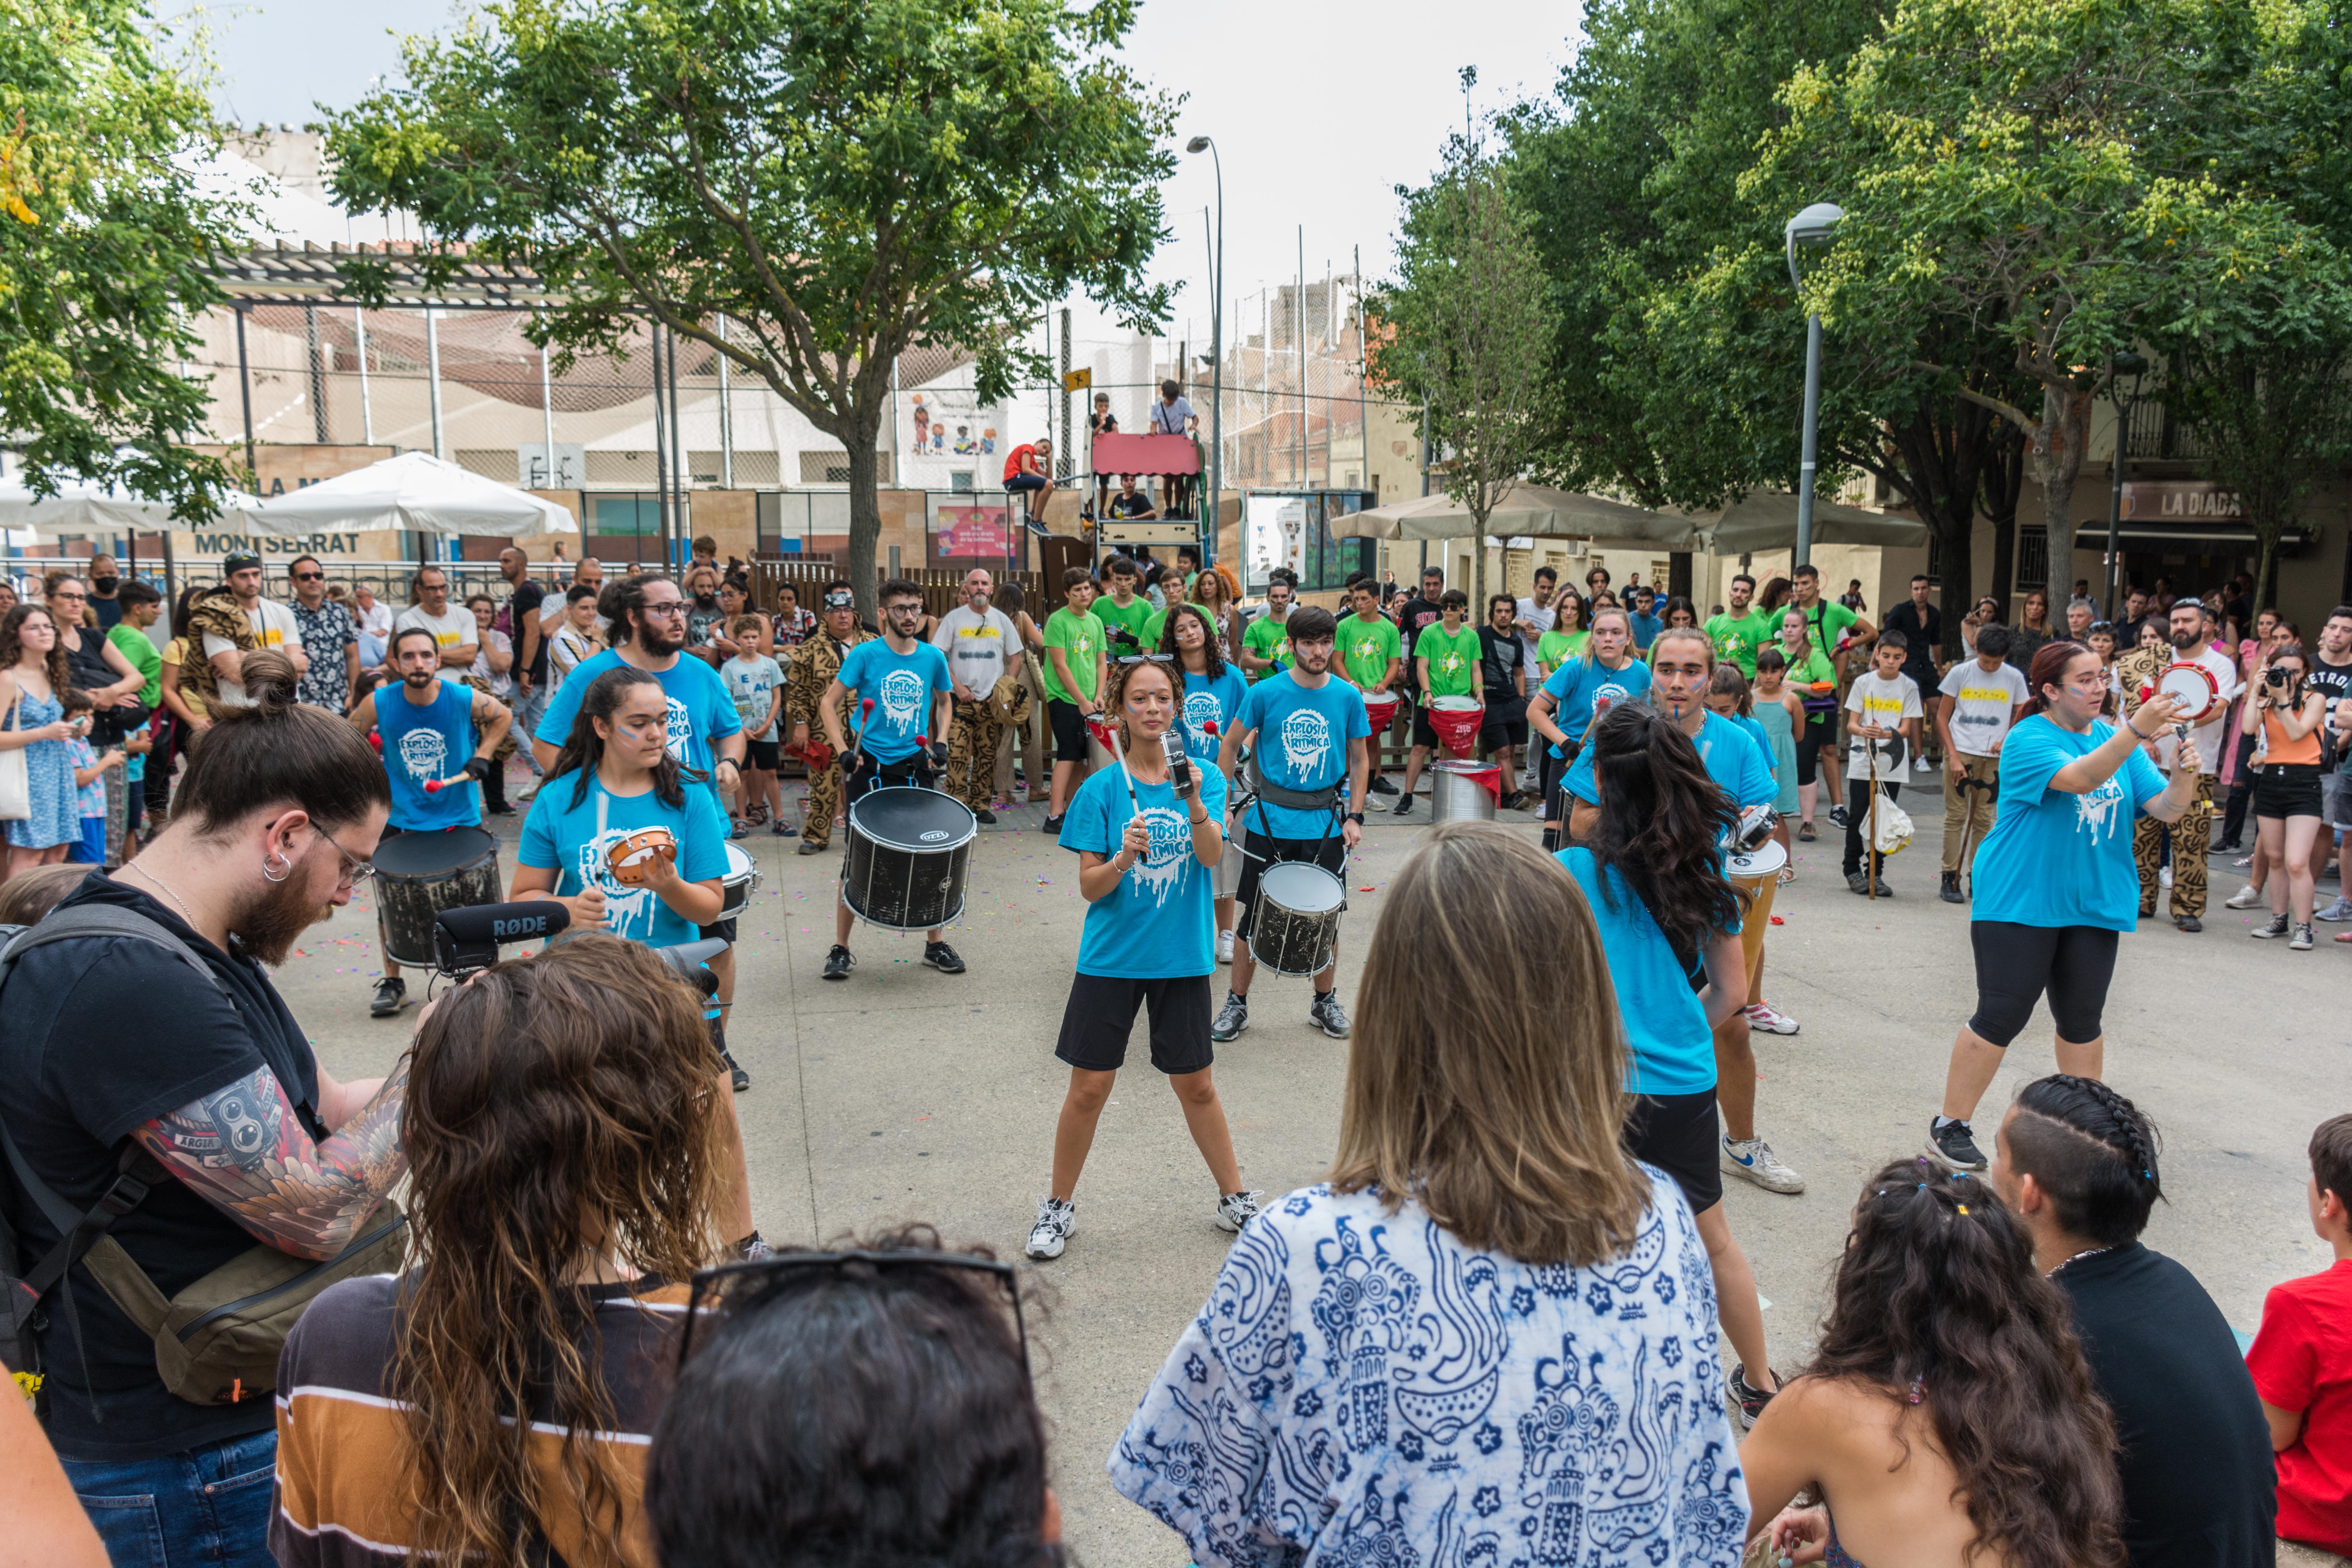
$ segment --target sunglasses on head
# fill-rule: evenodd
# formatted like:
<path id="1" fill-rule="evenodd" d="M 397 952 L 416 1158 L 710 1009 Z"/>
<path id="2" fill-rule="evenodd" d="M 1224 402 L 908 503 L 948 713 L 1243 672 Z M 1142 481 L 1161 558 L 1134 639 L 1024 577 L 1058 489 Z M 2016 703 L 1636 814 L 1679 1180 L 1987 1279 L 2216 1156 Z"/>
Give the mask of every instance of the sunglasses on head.
<path id="1" fill-rule="evenodd" d="M 692 1280 L 685 1328 L 680 1342 L 678 1363 L 682 1368 L 692 1356 L 698 1326 L 707 1311 L 713 1315 L 712 1329 L 797 1270 L 824 1269 L 842 1274 L 854 1267 L 874 1270 L 924 1268 L 969 1271 L 993 1277 L 1003 1284 L 1011 1303 L 1024 1373 L 1030 1370 L 1025 1325 L 1016 1270 L 1007 1262 L 962 1254 L 928 1251 L 809 1250 L 776 1253 L 754 1261 L 726 1265 L 696 1272 Z"/>
<path id="2" fill-rule="evenodd" d="M 1145 663 L 1172 663 L 1176 656 L 1164 652 L 1147 652 L 1119 656 L 1115 662 L 1122 665 L 1134 665 Z"/>

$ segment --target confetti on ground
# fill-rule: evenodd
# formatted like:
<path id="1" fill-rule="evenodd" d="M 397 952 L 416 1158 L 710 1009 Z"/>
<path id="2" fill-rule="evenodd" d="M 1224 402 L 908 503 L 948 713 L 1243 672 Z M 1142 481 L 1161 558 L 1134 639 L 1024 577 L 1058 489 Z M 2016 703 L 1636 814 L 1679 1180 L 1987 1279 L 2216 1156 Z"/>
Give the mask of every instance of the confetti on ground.
<path id="1" fill-rule="evenodd" d="M 1371 892 L 1376 890 L 1375 885 L 1360 885 L 1357 890 L 1364 892 Z"/>
<path id="2" fill-rule="evenodd" d="M 1774 915 L 1769 917 L 1769 923 L 1773 925 L 1780 925 L 1785 924 L 1785 921 L 1781 916 Z"/>

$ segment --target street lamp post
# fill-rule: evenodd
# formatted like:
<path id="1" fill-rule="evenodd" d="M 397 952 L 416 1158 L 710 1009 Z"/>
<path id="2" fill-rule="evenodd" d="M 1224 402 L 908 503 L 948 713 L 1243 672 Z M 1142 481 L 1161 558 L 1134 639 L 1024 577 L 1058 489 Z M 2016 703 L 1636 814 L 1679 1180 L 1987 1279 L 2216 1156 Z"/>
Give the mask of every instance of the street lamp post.
<path id="1" fill-rule="evenodd" d="M 1792 567 L 1810 563 L 1816 468 L 1822 328 L 1819 312 L 1809 312 L 1803 400 L 1800 486 L 1798 491 L 1798 529 Z M 1801 292 L 1801 279 L 1797 260 L 1798 247 L 1823 247 L 1832 242 L 1834 227 L 1843 217 L 1843 210 L 1831 203 L 1816 203 L 1805 208 L 1789 221 L 1784 233 L 1792 287 Z"/>
<path id="2" fill-rule="evenodd" d="M 1218 520 L 1221 514 L 1222 455 L 1222 364 L 1223 241 L 1224 231 L 1223 214 L 1221 156 L 1211 136 L 1198 135 L 1187 142 L 1187 153 L 1196 154 L 1205 150 L 1211 153 L 1216 184 L 1216 232 L 1212 270 L 1213 392 L 1212 396 L 1212 445 L 1207 503 L 1202 527 L 1202 563 L 1205 568 L 1213 559 Z"/>
<path id="3" fill-rule="evenodd" d="M 2144 357 L 2129 350 L 2110 356 L 2110 391 L 2116 416 L 2111 467 L 2111 492 L 2105 564 L 2105 618 L 2113 621 L 2116 615 L 2120 550 L 2120 513 L 2130 419 L 2140 398 L 2141 379 L 2148 366 Z M 2123 380 L 2127 375 L 2133 384 L 2127 397 L 2123 389 Z"/>

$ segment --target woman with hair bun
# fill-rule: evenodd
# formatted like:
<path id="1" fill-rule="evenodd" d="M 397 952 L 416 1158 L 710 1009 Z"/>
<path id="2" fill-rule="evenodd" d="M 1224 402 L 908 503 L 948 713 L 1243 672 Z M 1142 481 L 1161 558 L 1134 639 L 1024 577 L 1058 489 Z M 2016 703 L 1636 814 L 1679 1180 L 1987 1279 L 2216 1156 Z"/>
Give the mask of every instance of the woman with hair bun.
<path id="1" fill-rule="evenodd" d="M 2048 641 L 2032 656 L 2024 714 L 2002 743 L 1997 823 L 1976 851 L 1970 929 L 1979 1002 L 1952 1050 L 1940 1112 L 1931 1121 L 1926 1153 L 1948 1170 L 1982 1171 L 1987 1163 L 1969 1121 L 2043 993 L 2049 995 L 2058 1069 L 2087 1078 L 2100 1077 L 2104 1055 L 2102 1016 L 2121 933 L 2136 926 L 2140 889 L 2131 826 L 2139 813 L 2167 823 L 2178 821 L 2196 796 L 2200 763 L 2193 742 L 2184 740 L 2169 783 L 2147 756 L 2144 746 L 2171 723 L 2181 704 L 2159 691 L 2119 727 L 2098 717 L 2110 689 L 2099 655 L 2077 642 Z"/>
<path id="2" fill-rule="evenodd" d="M 2036 1271 L 2028 1234 L 1989 1188 L 1920 1159 L 1885 1165 L 1862 1189 L 1812 1363 L 1786 1384 L 1738 1449 L 1752 1507 L 1749 1535 L 1769 1534 L 1780 1560 L 1862 1568 L 2122 1568 L 2120 1492 L 2114 1463 L 2115 1430 L 2092 1380 L 2061 1293 Z M 1805 1489 L 1820 1499 L 1812 1508 L 1789 1506 Z"/>

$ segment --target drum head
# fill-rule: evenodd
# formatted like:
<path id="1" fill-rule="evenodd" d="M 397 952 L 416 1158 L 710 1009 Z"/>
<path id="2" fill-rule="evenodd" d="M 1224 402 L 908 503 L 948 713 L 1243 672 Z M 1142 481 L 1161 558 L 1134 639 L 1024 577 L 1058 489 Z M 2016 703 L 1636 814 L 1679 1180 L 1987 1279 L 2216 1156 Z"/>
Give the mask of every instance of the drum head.
<path id="1" fill-rule="evenodd" d="M 2156 686 L 2159 693 L 2174 699 L 2182 705 L 2175 721 L 2194 724 L 2203 721 L 2220 705 L 2218 687 L 2210 672 L 2199 663 L 2177 662 L 2164 668 Z"/>
<path id="2" fill-rule="evenodd" d="M 1728 879 L 1757 879 L 1775 875 L 1788 864 L 1790 857 L 1786 848 L 1774 840 L 1768 838 L 1746 853 L 1729 856 L 1725 861 L 1724 873 Z"/>
<path id="3" fill-rule="evenodd" d="M 1344 886 L 1338 878 L 1319 866 L 1300 862 L 1286 862 L 1268 867 L 1259 878 L 1259 886 L 1267 899 L 1289 910 L 1304 914 L 1323 914 L 1340 909 L 1344 903 Z"/>
<path id="4" fill-rule="evenodd" d="M 1477 710 L 1479 704 L 1475 700 L 1465 696 L 1441 696 L 1430 700 L 1429 706 L 1433 711 L 1462 712 Z"/>
<path id="5" fill-rule="evenodd" d="M 371 862 L 379 876 L 414 879 L 436 879 L 495 854 L 496 839 L 491 833 L 476 826 L 461 826 L 442 830 L 404 832 L 380 844 Z"/>
<path id="6" fill-rule="evenodd" d="M 925 788 L 891 787 L 874 790 L 860 797 L 850 808 L 849 820 L 854 829 L 875 842 L 910 852 L 922 853 L 952 849 L 977 836 L 977 819 L 966 805 L 943 794 Z"/>
<path id="7" fill-rule="evenodd" d="M 728 868 L 723 880 L 733 881 L 747 878 L 754 874 L 755 867 L 751 857 L 737 844 L 730 842 L 724 845 Z"/>

